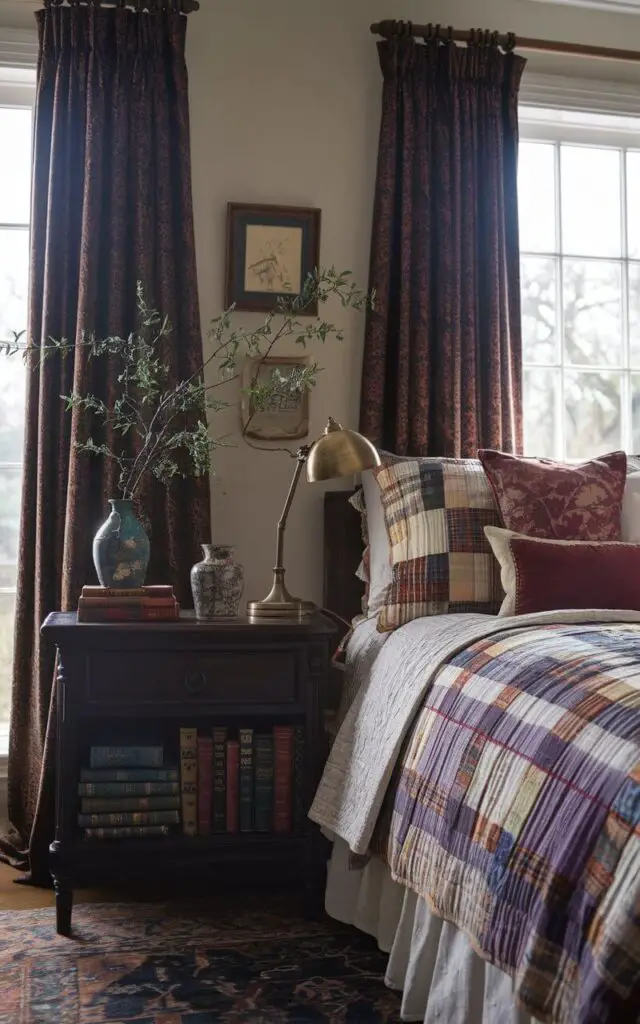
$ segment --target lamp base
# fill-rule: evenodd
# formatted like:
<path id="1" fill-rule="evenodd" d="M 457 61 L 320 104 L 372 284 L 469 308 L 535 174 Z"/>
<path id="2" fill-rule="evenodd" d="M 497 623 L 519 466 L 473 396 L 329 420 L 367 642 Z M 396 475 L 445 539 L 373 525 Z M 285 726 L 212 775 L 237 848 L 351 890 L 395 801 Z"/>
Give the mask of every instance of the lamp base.
<path id="1" fill-rule="evenodd" d="M 293 597 L 288 591 L 284 582 L 284 568 L 275 568 L 274 573 L 274 580 L 272 588 L 267 597 L 260 601 L 250 601 L 247 605 L 247 615 L 250 621 L 273 619 L 280 621 L 303 621 L 311 617 L 316 610 L 316 605 L 312 602 L 306 601 Z"/>
<path id="2" fill-rule="evenodd" d="M 306 620 L 313 615 L 317 607 L 314 603 L 295 599 L 289 603 L 277 604 L 273 602 L 268 602 L 266 599 L 262 601 L 252 601 L 247 604 L 247 615 L 250 621 L 265 620 L 273 620 L 297 622 Z"/>

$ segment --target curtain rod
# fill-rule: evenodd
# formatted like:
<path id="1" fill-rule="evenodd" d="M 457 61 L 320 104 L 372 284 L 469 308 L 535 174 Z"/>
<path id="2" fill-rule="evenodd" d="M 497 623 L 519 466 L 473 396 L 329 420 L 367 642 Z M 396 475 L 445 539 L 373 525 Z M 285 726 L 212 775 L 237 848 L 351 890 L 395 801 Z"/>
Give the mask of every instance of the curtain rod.
<path id="1" fill-rule="evenodd" d="M 145 11 L 154 12 L 168 9 L 184 14 L 189 14 L 197 11 L 201 8 L 199 0 L 44 0 L 44 7 L 73 6 L 93 6 L 97 7 L 106 6 L 125 8 L 130 8 L 139 12 Z"/>
<path id="2" fill-rule="evenodd" d="M 640 51 L 611 48 L 578 43 L 562 42 L 532 38 L 516 37 L 513 33 L 503 34 L 489 31 L 473 30 L 464 31 L 438 25 L 420 25 L 402 21 L 386 20 L 371 25 L 371 32 L 388 39 L 397 36 L 410 36 L 471 44 L 476 43 L 499 46 L 506 51 L 510 51 L 517 47 L 523 50 L 554 53 L 616 61 L 640 62 Z"/>

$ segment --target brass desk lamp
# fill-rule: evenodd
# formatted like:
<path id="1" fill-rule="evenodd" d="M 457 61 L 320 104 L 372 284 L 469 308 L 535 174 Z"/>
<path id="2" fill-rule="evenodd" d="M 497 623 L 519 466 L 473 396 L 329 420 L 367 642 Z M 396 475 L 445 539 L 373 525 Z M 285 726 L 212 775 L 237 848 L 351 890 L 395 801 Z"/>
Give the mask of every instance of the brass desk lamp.
<path id="1" fill-rule="evenodd" d="M 274 619 L 296 621 L 306 618 L 314 612 L 316 607 L 313 603 L 293 597 L 287 590 L 284 580 L 285 569 L 283 564 L 284 540 L 287 519 L 303 468 L 306 464 L 308 482 L 314 482 L 336 478 L 364 471 L 382 463 L 375 447 L 359 433 L 343 428 L 330 417 L 322 436 L 312 445 L 301 446 L 296 453 L 296 467 L 277 529 L 276 560 L 272 590 L 263 600 L 249 602 L 247 608 L 249 620 Z"/>

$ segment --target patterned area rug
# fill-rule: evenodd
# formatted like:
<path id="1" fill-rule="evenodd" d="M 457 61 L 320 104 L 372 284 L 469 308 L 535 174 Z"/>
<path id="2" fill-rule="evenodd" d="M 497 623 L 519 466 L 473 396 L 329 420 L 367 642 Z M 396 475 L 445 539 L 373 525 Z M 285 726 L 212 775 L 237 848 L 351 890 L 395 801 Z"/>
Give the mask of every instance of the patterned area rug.
<path id="1" fill-rule="evenodd" d="M 0 912 L 0 1023 L 7 1024 L 209 1024 L 213 1022 L 262 1024 L 334 1022 L 338 1024 L 388 1024 L 399 1021 L 400 996 L 384 987 L 385 957 L 371 938 L 334 922 L 309 923 L 298 917 L 271 912 L 203 913 L 202 906 L 131 903 L 78 905 L 73 914 L 74 939 L 56 937 L 53 910 Z"/>

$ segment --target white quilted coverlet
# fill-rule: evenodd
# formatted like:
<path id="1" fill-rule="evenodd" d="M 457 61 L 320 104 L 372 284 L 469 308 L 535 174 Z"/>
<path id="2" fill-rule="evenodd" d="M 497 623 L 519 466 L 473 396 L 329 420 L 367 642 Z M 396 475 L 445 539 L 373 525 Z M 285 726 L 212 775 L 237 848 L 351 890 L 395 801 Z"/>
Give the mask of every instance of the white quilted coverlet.
<path id="1" fill-rule="evenodd" d="M 498 633 L 540 625 L 605 622 L 640 622 L 640 612 L 590 609 L 554 611 L 507 617 L 472 614 L 443 615 L 417 619 L 390 634 L 376 634 L 374 620 L 367 620 L 357 627 L 347 651 L 347 687 L 341 711 L 344 715 L 309 814 L 310 818 L 326 830 L 343 839 L 354 853 L 366 854 L 403 740 L 437 672 L 450 658 L 473 642 Z"/>

